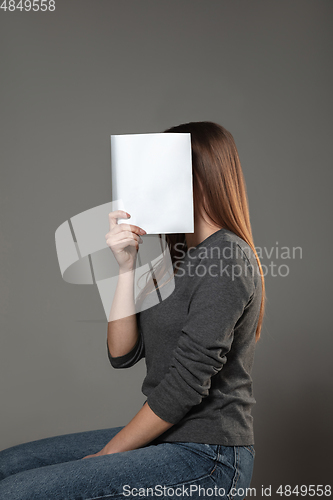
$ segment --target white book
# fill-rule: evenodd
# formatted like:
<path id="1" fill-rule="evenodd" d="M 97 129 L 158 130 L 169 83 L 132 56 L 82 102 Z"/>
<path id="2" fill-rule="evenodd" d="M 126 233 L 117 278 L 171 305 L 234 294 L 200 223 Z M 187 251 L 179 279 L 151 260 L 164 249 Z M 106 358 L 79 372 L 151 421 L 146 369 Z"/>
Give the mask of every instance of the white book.
<path id="1" fill-rule="evenodd" d="M 191 144 L 191 137 L 189 133 L 153 133 L 151 134 L 139 134 L 111 135 L 111 157 L 112 201 L 117 203 L 117 208 L 126 211 L 132 216 L 128 219 L 118 219 L 118 223 L 134 224 L 143 228 L 148 234 L 189 233 L 194 233 L 193 194 Z"/>

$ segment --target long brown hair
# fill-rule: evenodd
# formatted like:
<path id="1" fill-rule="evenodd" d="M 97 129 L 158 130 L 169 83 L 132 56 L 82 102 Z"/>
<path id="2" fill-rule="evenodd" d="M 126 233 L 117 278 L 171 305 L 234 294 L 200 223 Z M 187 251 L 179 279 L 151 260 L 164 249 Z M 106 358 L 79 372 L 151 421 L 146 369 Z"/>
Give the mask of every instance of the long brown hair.
<path id="1" fill-rule="evenodd" d="M 262 291 L 261 307 L 256 332 L 256 342 L 260 337 L 264 314 L 266 298 L 264 277 L 261 264 L 254 245 L 249 212 L 248 200 L 245 182 L 240 161 L 234 139 L 231 133 L 222 126 L 212 122 L 191 122 L 167 129 L 165 133 L 191 133 L 193 179 L 193 194 L 195 206 L 200 210 L 204 210 L 210 219 L 218 226 L 230 230 L 245 241 L 251 248 L 256 258 L 261 275 Z M 166 234 L 165 238 L 173 264 L 179 259 L 179 244 L 185 244 L 185 234 Z M 141 293 L 150 293 L 154 288 L 152 280 L 156 288 L 156 277 L 146 283 Z M 166 271 L 161 266 L 159 270 L 161 275 Z M 176 265 L 173 273 L 177 272 Z"/>

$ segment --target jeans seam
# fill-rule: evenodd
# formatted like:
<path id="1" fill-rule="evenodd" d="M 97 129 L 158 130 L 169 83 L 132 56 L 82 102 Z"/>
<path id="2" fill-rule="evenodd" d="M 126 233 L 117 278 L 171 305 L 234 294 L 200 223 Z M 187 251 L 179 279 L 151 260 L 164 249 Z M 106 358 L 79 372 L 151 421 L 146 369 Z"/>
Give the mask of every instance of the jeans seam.
<path id="1" fill-rule="evenodd" d="M 220 445 L 218 445 L 218 448 L 216 456 L 214 460 L 214 464 L 212 469 L 209 473 L 199 477 L 193 479 L 188 481 L 172 484 L 171 484 L 167 486 L 165 485 L 167 488 L 171 488 L 183 485 L 186 485 L 194 482 L 197 481 L 205 479 L 209 477 L 213 474 L 217 467 L 218 463 L 218 459 L 219 455 Z M 95 499 L 90 499 L 93 500 Z"/>
<path id="2" fill-rule="evenodd" d="M 110 498 L 116 497 L 119 494 L 117 493 L 118 494 L 102 495 L 104 496 L 93 497 L 88 499 L 88 498 L 84 500 L 96 500 Z"/>
<path id="3" fill-rule="evenodd" d="M 236 487 L 239 477 L 239 460 L 240 456 L 239 451 L 237 446 L 235 446 L 233 447 L 234 451 L 234 457 L 235 455 L 234 464 L 235 472 L 232 483 L 231 488 L 228 494 L 228 499 L 231 500 L 235 497 L 229 493 Z"/>
<path id="4" fill-rule="evenodd" d="M 252 449 L 248 446 L 244 446 L 244 448 L 248 450 L 251 454 L 254 459 L 255 457 L 255 453 L 254 449 Z"/>
<path id="5" fill-rule="evenodd" d="M 215 471 L 218 464 L 218 460 L 220 448 L 220 445 L 218 445 L 217 455 L 214 461 L 214 465 L 210 473 L 204 475 L 185 482 L 183 482 L 167 485 L 163 485 L 167 488 L 173 488 L 179 486 L 184 486 L 193 482 L 205 479 L 211 476 L 214 472 Z M 98 500 L 102 499 L 111 498 L 123 497 L 123 494 L 118 492 L 114 494 L 109 494 L 107 495 L 89 498 L 85 499 L 86 500 Z M 145 488 L 153 488 L 152 486 L 148 486 Z"/>
<path id="6" fill-rule="evenodd" d="M 214 466 L 210 474 L 208 475 L 211 476 L 213 474 L 217 467 L 220 461 L 220 459 L 221 453 L 220 455 L 221 448 L 221 444 L 217 445 L 216 457 Z"/>

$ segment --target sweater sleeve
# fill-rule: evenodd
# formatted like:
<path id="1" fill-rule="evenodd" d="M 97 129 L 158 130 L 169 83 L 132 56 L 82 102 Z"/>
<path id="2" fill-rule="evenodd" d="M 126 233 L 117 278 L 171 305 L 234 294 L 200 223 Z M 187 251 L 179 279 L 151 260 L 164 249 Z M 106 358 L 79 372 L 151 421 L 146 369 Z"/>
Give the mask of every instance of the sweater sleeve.
<path id="1" fill-rule="evenodd" d="M 145 356 L 144 343 L 140 323 L 140 313 L 137 313 L 136 316 L 138 324 L 138 328 L 139 336 L 137 341 L 134 347 L 127 353 L 121 356 L 113 357 L 111 355 L 107 345 L 107 351 L 109 360 L 111 364 L 114 368 L 128 368 L 132 366 Z"/>
<path id="2" fill-rule="evenodd" d="M 225 247 L 229 247 L 230 252 L 224 252 L 230 257 L 222 258 L 211 258 L 205 257 L 195 269 L 191 278 L 191 297 L 188 309 L 188 313 L 175 349 L 167 372 L 160 382 L 152 391 L 146 401 L 154 413 L 167 422 L 174 424 L 181 420 L 192 407 L 199 404 L 204 397 L 208 396 L 211 385 L 211 377 L 220 371 L 227 360 L 226 356 L 231 348 L 236 324 L 254 293 L 254 280 L 248 259 L 239 247 L 239 251 L 235 253 L 235 242 L 225 242 Z"/>

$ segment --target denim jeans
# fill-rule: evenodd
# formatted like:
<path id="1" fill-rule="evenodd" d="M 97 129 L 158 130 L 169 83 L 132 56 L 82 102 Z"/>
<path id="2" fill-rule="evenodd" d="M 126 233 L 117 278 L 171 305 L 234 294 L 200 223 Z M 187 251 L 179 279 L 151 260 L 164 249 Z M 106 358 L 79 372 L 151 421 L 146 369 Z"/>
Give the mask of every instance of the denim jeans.
<path id="1" fill-rule="evenodd" d="M 115 427 L 107 429 L 88 431 L 51 437 L 13 446 L 0 452 L 0 498 L 4 500 L 92 500 L 155 497 L 159 499 L 189 498 L 242 499 L 247 495 L 244 489 L 250 487 L 255 453 L 253 446 L 227 446 L 186 442 L 165 443 L 153 441 L 144 447 L 119 453 L 83 459 L 86 455 L 98 453 L 123 427 Z"/>

